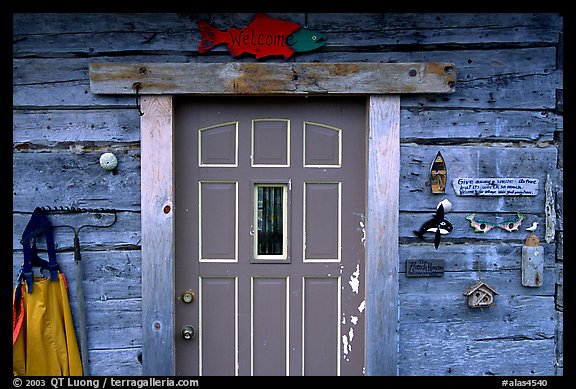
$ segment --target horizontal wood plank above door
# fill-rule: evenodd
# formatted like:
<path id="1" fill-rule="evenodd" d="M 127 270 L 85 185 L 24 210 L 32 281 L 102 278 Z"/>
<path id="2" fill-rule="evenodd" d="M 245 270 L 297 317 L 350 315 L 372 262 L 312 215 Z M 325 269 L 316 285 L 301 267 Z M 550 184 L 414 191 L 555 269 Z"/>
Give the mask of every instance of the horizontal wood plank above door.
<path id="1" fill-rule="evenodd" d="M 145 94 L 149 95 L 164 94 L 241 95 L 346 95 L 437 93 L 454 92 L 457 72 L 454 64 L 442 62 L 395 63 L 248 63 L 231 62 L 227 63 L 90 63 L 90 91 L 95 94 Z"/>

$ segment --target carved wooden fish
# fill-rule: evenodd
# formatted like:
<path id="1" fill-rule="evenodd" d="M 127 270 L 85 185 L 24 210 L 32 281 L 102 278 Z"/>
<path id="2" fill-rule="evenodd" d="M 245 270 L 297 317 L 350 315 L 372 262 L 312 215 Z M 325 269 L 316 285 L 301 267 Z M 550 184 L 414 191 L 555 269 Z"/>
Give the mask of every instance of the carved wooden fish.
<path id="1" fill-rule="evenodd" d="M 526 216 L 518 212 L 516 220 L 506 221 L 498 224 L 498 228 L 499 227 L 509 232 L 513 232 L 518 230 L 521 223 L 526 217 Z"/>
<path id="2" fill-rule="evenodd" d="M 245 53 L 254 54 L 257 59 L 269 56 L 282 56 L 286 59 L 291 57 L 296 51 L 309 51 L 324 45 L 325 36 L 306 29 L 295 23 L 272 18 L 262 13 L 258 13 L 250 23 L 244 28 L 231 28 L 222 32 L 203 20 L 197 23 L 202 34 L 202 38 L 198 48 L 199 53 L 203 53 L 221 44 L 225 44 L 232 55 L 237 57 Z"/>
<path id="3" fill-rule="evenodd" d="M 326 37 L 325 35 L 305 28 L 302 28 L 290 35 L 287 39 L 287 41 L 291 48 L 296 52 L 300 52 L 311 51 L 316 49 L 324 45 Z"/>
<path id="4" fill-rule="evenodd" d="M 474 213 L 467 216 L 466 219 L 470 221 L 470 226 L 474 228 L 475 232 L 484 233 L 485 233 L 496 227 L 495 223 L 488 222 L 480 220 L 475 220 L 475 213 Z"/>

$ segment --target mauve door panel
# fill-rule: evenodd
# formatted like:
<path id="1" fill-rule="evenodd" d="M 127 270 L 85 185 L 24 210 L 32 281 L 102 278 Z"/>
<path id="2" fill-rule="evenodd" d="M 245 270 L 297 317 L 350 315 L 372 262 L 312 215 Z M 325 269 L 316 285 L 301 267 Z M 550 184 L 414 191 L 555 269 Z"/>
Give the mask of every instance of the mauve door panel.
<path id="1" fill-rule="evenodd" d="M 334 375 L 338 374 L 339 354 L 339 346 L 340 342 L 338 329 L 340 328 L 339 317 L 339 277 L 318 278 L 314 277 L 304 277 L 304 301 L 303 314 L 304 332 L 303 375 Z"/>
<path id="2" fill-rule="evenodd" d="M 201 288 L 200 292 L 201 298 L 198 342 L 200 347 L 201 375 L 235 375 L 237 363 L 237 319 L 236 304 L 237 298 L 236 277 L 202 277 L 201 282 Z"/>
<path id="3" fill-rule="evenodd" d="M 201 166 L 235 166 L 237 163 L 237 122 L 233 122 L 200 129 L 199 142 L 199 152 L 200 156 L 199 161 Z"/>
<path id="4" fill-rule="evenodd" d="M 287 358 L 289 349 L 287 324 L 288 316 L 287 305 L 288 291 L 288 277 L 252 277 L 252 350 L 253 354 L 252 363 L 252 375 L 287 375 L 288 369 Z"/>
<path id="5" fill-rule="evenodd" d="M 304 261 L 340 261 L 340 233 L 341 229 L 340 216 L 340 183 L 305 183 L 305 225 L 304 238 L 305 250 Z"/>
<path id="6" fill-rule="evenodd" d="M 200 223 L 199 229 L 200 233 L 201 254 L 200 261 L 236 261 L 236 250 L 237 228 L 236 217 L 237 199 L 236 182 L 201 182 L 200 197 L 199 207 L 201 212 Z"/>
<path id="7" fill-rule="evenodd" d="M 175 186 L 176 272 L 176 373 L 182 375 L 362 375 L 364 371 L 364 227 L 366 180 L 366 102 L 364 98 L 263 98 L 177 97 L 175 101 Z M 197 328 L 197 338 L 185 341 L 179 332 L 186 324 Z M 187 289 L 196 292 L 194 301 L 186 304 L 181 297 Z"/>

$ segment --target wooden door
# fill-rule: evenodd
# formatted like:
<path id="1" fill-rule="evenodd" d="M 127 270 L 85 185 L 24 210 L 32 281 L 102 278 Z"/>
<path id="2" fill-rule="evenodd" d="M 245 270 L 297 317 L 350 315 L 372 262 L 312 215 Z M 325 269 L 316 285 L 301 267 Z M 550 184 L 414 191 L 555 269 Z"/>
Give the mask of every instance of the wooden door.
<path id="1" fill-rule="evenodd" d="M 365 294 L 364 288 L 366 167 L 366 106 L 364 98 L 264 98 L 260 97 L 216 98 L 175 98 L 175 185 L 176 373 L 182 375 L 360 375 L 364 373 L 364 316 Z"/>

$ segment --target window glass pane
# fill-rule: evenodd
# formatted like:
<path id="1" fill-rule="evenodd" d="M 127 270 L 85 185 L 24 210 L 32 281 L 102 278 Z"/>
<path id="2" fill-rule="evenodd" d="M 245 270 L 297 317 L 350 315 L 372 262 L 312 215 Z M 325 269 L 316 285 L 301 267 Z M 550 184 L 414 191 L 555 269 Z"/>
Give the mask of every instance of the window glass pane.
<path id="1" fill-rule="evenodd" d="M 257 247 L 256 255 L 284 255 L 284 243 L 285 239 L 284 218 L 284 186 L 269 186 L 259 185 L 257 188 Z"/>

